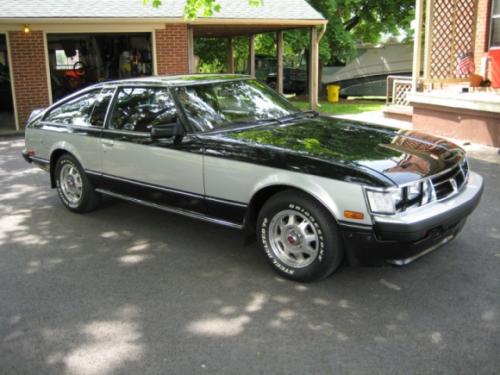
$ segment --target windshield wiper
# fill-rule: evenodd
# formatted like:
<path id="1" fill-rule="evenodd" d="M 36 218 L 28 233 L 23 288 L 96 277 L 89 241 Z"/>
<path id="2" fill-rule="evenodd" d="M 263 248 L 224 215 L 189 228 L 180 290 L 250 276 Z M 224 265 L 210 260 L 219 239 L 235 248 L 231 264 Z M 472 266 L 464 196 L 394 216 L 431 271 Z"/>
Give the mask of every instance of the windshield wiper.
<path id="1" fill-rule="evenodd" d="M 320 114 L 318 112 L 314 111 L 302 111 L 298 112 L 295 112 L 286 116 L 277 119 L 280 123 L 284 123 L 286 122 L 294 119 L 303 117 L 308 115 L 312 115 L 312 117 L 316 117 Z"/>
<path id="2" fill-rule="evenodd" d="M 248 121 L 236 122 L 231 123 L 230 126 L 249 126 L 258 125 L 276 122 L 279 122 L 279 120 L 275 118 L 270 118 L 266 119 L 261 119 Z"/>
<path id="3" fill-rule="evenodd" d="M 275 123 L 279 123 L 279 120 L 278 120 L 274 118 L 271 118 L 267 119 L 261 119 L 248 121 L 234 122 L 227 123 L 219 126 L 215 129 L 212 130 L 214 131 L 225 131 L 237 129 L 247 127 L 251 127 Z"/>

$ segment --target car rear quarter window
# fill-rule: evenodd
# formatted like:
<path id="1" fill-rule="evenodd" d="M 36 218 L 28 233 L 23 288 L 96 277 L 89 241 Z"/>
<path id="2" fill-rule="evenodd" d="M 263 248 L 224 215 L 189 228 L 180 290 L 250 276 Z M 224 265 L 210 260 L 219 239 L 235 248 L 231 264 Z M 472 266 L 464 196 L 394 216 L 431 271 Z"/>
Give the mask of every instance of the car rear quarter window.
<path id="1" fill-rule="evenodd" d="M 163 87 L 124 87 L 119 89 L 108 127 L 111 129 L 140 132 L 150 132 L 152 127 L 171 124 L 177 121 L 177 113 L 175 105 L 168 89 Z"/>
<path id="2" fill-rule="evenodd" d="M 83 126 L 90 126 L 92 114 L 94 110 L 94 106 L 98 99 L 101 89 L 97 89 L 88 92 L 69 100 L 54 108 L 44 117 L 44 121 L 50 123 Z"/>

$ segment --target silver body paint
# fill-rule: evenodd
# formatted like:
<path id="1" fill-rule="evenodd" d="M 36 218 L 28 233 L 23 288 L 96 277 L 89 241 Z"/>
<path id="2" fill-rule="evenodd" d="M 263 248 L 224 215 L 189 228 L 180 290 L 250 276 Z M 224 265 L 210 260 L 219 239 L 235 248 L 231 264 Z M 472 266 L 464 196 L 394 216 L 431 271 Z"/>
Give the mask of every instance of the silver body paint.
<path id="1" fill-rule="evenodd" d="M 28 148 L 36 150 L 36 156 L 49 160 L 52 153 L 56 150 L 65 150 L 74 155 L 84 168 L 91 171 L 202 195 L 214 198 L 249 204 L 253 196 L 262 189 L 277 185 L 283 185 L 299 189 L 313 196 L 325 206 L 336 219 L 366 225 L 372 224 L 371 217 L 367 209 L 361 185 L 269 167 L 164 148 L 87 136 L 83 133 L 69 133 L 55 127 L 49 131 L 30 128 L 26 128 L 26 144 Z M 364 213 L 364 220 L 351 220 L 343 218 L 344 209 Z"/>
<path id="2" fill-rule="evenodd" d="M 166 148 L 150 146 L 115 140 L 99 140 L 102 146 L 100 157 L 102 161 L 102 170 L 97 170 L 108 175 L 119 177 L 192 193 L 204 195 L 203 170 L 203 155 L 191 153 Z"/>
<path id="3" fill-rule="evenodd" d="M 259 191 L 265 188 L 277 185 L 284 185 L 304 191 L 317 199 L 328 209 L 337 220 L 349 221 L 358 224 L 372 224 L 371 218 L 368 212 L 361 185 L 285 170 L 225 159 L 205 156 L 204 162 L 205 172 L 205 189 L 207 195 L 245 203 L 249 203 L 252 197 Z M 344 210 L 358 211 L 364 214 L 364 220 L 349 220 L 344 217 Z"/>

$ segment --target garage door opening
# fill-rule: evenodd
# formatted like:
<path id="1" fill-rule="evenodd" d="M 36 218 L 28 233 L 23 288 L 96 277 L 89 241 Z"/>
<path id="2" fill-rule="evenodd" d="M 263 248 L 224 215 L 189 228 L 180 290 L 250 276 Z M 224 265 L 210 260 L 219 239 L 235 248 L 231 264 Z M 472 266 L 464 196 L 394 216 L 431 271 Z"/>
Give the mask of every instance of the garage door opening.
<path id="1" fill-rule="evenodd" d="M 0 33 L 0 133 L 12 131 L 16 130 L 13 106 L 12 87 L 10 77 L 10 71 L 7 47 L 6 36 Z"/>
<path id="2" fill-rule="evenodd" d="M 100 82 L 111 80 L 153 75 L 153 58 L 151 38 L 151 33 L 102 33 L 100 34 L 48 34 L 47 38 L 49 57 L 50 76 L 53 100 L 55 101 L 87 86 Z"/>

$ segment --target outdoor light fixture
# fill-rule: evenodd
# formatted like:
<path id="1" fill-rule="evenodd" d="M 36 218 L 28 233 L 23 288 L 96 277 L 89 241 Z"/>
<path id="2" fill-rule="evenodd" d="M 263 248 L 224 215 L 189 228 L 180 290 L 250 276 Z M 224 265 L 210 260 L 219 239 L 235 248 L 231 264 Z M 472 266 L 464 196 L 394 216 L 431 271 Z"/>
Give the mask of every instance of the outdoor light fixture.
<path id="1" fill-rule="evenodd" d="M 31 31 L 29 26 L 26 24 L 23 26 L 23 29 L 24 33 L 30 33 L 30 31 Z"/>

